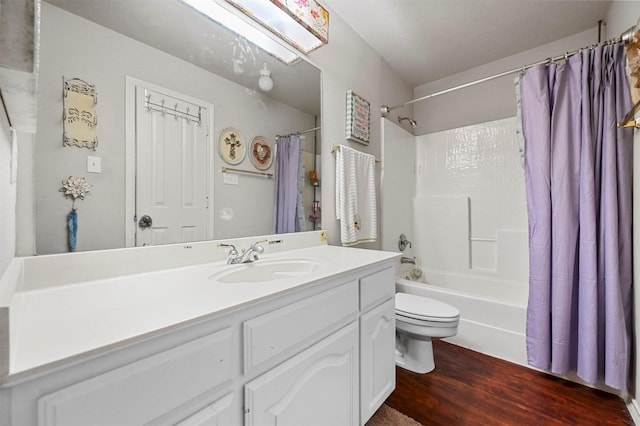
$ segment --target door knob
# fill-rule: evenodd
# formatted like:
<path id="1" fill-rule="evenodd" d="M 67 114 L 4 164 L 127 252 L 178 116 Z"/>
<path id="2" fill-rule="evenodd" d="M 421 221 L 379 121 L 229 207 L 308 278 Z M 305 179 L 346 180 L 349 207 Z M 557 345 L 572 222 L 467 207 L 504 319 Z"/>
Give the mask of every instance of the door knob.
<path id="1" fill-rule="evenodd" d="M 145 228 L 153 226 L 152 225 L 152 218 L 148 215 L 143 215 L 140 219 L 138 223 L 141 228 Z"/>

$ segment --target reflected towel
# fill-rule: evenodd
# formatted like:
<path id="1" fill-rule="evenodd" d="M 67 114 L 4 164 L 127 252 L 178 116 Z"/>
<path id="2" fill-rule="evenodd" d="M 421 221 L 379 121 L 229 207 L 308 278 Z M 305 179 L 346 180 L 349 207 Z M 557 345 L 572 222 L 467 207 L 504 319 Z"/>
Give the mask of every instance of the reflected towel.
<path id="1" fill-rule="evenodd" d="M 341 145 L 336 154 L 336 216 L 340 221 L 341 243 L 344 247 L 370 241 L 375 241 L 377 237 L 377 222 L 375 180 L 375 157 Z"/>

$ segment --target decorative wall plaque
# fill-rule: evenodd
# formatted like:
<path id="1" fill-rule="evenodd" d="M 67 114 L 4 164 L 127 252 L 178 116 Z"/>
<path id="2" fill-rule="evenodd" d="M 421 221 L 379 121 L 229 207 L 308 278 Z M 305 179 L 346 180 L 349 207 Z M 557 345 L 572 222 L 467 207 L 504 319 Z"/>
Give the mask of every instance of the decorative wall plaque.
<path id="1" fill-rule="evenodd" d="M 250 159 L 255 168 L 262 171 L 267 169 L 271 166 L 273 158 L 272 154 L 272 150 L 270 145 L 266 138 L 261 136 L 257 136 L 251 141 L 250 154 Z"/>
<path id="2" fill-rule="evenodd" d="M 96 135 L 97 117 L 96 113 L 97 95 L 94 86 L 80 79 L 75 78 L 63 81 L 63 146 L 76 146 L 95 150 L 98 144 L 98 140 Z"/>
<path id="3" fill-rule="evenodd" d="M 223 160 L 229 164 L 236 165 L 243 161 L 247 151 L 245 141 L 238 129 L 232 128 L 226 128 L 221 133 L 218 142 L 218 151 Z"/>
<path id="4" fill-rule="evenodd" d="M 346 134 L 346 139 L 358 142 L 368 145 L 370 141 L 370 105 L 368 101 L 353 92 L 352 90 L 347 91 L 346 120 L 347 125 Z"/>

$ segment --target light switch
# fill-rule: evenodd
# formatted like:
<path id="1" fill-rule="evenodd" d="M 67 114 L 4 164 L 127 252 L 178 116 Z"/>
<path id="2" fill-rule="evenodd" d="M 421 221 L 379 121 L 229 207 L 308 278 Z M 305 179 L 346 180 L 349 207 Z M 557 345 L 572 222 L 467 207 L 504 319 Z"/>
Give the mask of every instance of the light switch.
<path id="1" fill-rule="evenodd" d="M 237 185 L 238 183 L 238 176 L 237 174 L 227 173 L 223 173 L 223 182 L 224 184 L 233 185 Z"/>
<path id="2" fill-rule="evenodd" d="M 92 173 L 100 173 L 102 172 L 101 161 L 101 157 L 88 156 L 87 159 L 87 172 Z"/>

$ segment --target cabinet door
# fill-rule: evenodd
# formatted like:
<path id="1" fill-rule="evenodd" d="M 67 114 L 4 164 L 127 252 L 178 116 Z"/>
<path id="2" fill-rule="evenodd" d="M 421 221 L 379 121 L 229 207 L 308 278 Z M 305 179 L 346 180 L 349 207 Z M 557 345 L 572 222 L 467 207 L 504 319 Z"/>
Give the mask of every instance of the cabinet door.
<path id="1" fill-rule="evenodd" d="M 360 344 L 361 352 L 361 424 L 365 423 L 382 404 L 395 388 L 395 308 L 394 299 L 390 299 L 361 316 L 361 340 Z"/>
<path id="2" fill-rule="evenodd" d="M 247 384 L 245 388 L 245 426 L 276 426 L 298 426 L 357 425 L 359 416 L 358 383 L 359 368 L 358 355 L 358 323 L 354 322 Z"/>

